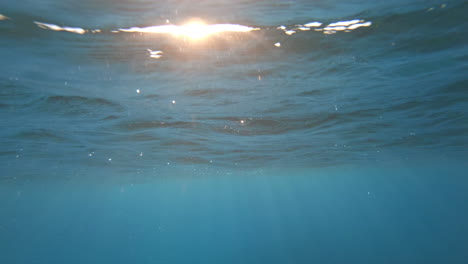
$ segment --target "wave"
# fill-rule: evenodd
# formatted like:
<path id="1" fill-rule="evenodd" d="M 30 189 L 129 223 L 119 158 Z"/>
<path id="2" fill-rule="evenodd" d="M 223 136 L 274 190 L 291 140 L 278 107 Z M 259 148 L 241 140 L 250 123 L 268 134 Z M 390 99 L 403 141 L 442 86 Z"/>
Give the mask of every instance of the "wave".
<path id="1" fill-rule="evenodd" d="M 233 8 L 254 15 L 238 19 L 224 14 L 189 29 L 205 31 L 205 36 L 198 38 L 182 30 L 192 16 L 182 15 L 173 21 L 167 16 L 159 16 L 150 22 L 142 6 L 157 4 L 145 2 L 132 6 L 123 1 L 111 6 L 101 4 L 116 12 L 90 21 L 80 21 L 85 12 L 74 17 L 59 19 L 63 14 L 45 14 L 1 8 L 0 29 L 4 70 L 0 74 L 0 115 L 8 126 L 0 133 L 4 138 L 2 160 L 17 160 L 18 153 L 29 153 L 34 159 L 63 160 L 94 166 L 120 166 L 126 169 L 149 168 L 171 164 L 195 164 L 207 166 L 265 166 L 273 164 L 291 164 L 320 166 L 357 161 L 373 161 L 392 156 L 406 157 L 431 150 L 440 153 L 461 153 L 466 146 L 468 131 L 466 116 L 466 42 L 463 37 L 468 27 L 464 18 L 468 5 L 462 1 L 450 1 L 443 5 L 433 2 L 389 3 L 384 6 L 369 4 L 359 8 L 350 4 L 348 12 L 325 13 L 320 18 L 315 11 L 302 11 L 292 16 L 280 16 L 273 21 L 269 12 L 279 14 L 295 14 L 278 8 L 296 8 L 296 2 L 281 7 L 258 2 L 229 3 Z M 215 29 L 244 29 L 248 32 L 230 30 L 211 32 L 209 25 L 217 25 Z M 319 2 L 319 6 L 334 9 L 333 4 Z M 52 9 L 69 8 L 58 3 Z M 160 33 L 171 28 L 178 32 Z M 99 4 L 87 3 L 89 8 Z"/>

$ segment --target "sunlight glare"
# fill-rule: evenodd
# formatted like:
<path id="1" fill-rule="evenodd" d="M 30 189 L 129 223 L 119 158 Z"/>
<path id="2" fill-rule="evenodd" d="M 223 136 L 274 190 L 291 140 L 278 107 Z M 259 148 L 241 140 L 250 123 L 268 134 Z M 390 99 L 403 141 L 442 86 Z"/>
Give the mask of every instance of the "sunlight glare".
<path id="1" fill-rule="evenodd" d="M 214 34 L 226 32 L 248 32 L 261 29 L 235 24 L 205 24 L 204 22 L 196 20 L 183 25 L 165 25 L 145 27 L 145 28 L 134 27 L 126 29 L 119 29 L 119 31 L 124 32 L 135 32 L 148 33 L 171 34 L 177 36 L 187 37 L 194 40 L 198 40 Z"/>
<path id="2" fill-rule="evenodd" d="M 212 34 L 212 30 L 209 29 L 211 28 L 202 22 L 196 21 L 198 22 L 191 22 L 182 26 L 181 25 L 180 31 L 182 32 L 178 33 L 178 34 L 186 36 L 192 39 L 200 39 Z"/>

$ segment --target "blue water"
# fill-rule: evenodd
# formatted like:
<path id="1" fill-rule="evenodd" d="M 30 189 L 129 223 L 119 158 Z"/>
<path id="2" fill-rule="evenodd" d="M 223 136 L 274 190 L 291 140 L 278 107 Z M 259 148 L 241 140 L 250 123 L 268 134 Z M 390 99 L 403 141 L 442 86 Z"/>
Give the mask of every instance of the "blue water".
<path id="1" fill-rule="evenodd" d="M 3 123 L 0 136 L 0 263 L 390 263 L 468 263 L 468 175 L 468 23 L 465 18 L 468 8 L 466 1 L 225 1 L 90 1 L 28 1 L 0 2 L 0 117 Z M 209 25 L 233 25 L 246 31 L 196 35 L 197 27 L 179 27 L 195 19 Z M 170 28 L 184 31 L 180 34 L 154 32 Z"/>

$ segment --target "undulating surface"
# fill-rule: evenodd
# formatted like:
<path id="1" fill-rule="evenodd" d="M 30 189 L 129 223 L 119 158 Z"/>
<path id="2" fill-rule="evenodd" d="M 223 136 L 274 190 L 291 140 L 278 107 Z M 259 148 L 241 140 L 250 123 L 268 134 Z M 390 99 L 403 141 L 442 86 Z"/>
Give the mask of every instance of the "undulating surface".
<path id="1" fill-rule="evenodd" d="M 1 1 L 0 6 L 0 138 L 0 263 L 466 263 L 468 256 L 468 178 L 468 26 L 466 1 L 358 1 L 284 1 L 213 1 L 79 0 Z"/>

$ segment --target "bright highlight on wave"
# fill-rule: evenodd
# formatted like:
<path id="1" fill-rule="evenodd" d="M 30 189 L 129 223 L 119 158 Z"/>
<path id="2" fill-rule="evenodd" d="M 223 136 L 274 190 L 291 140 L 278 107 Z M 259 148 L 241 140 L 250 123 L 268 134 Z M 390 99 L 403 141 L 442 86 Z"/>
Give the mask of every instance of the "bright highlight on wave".
<path id="1" fill-rule="evenodd" d="M 78 34 L 83 34 L 87 33 L 87 30 L 81 28 L 73 27 L 61 27 L 57 25 L 45 23 L 34 21 L 34 22 L 38 27 L 55 31 L 65 31 Z"/>
<path id="2" fill-rule="evenodd" d="M 372 22 L 369 21 L 365 22 L 364 20 L 360 20 L 356 19 L 357 20 L 346 21 L 342 21 L 329 24 L 327 27 L 323 28 L 324 34 L 332 34 L 337 32 L 335 31 L 342 31 L 349 32 L 360 27 L 368 27 L 372 25 Z"/>
<path id="3" fill-rule="evenodd" d="M 322 24 L 321 22 L 312 22 L 304 24 L 305 25 L 296 24 L 294 28 L 289 29 L 283 25 L 276 28 L 285 32 L 285 34 L 290 35 L 297 33 L 298 30 L 303 31 L 309 31 L 313 26 L 315 31 L 320 31 L 324 34 L 333 34 L 339 31 L 347 32 L 351 32 L 351 31 L 360 27 L 368 27 L 372 25 L 372 22 L 358 19 L 347 21 L 341 21 L 328 24 L 326 27 L 320 28 Z"/>
<path id="4" fill-rule="evenodd" d="M 171 34 L 175 36 L 179 36 L 188 37 L 192 39 L 200 39 L 214 34 L 226 32 L 248 32 L 261 29 L 235 24 L 218 24 L 208 25 L 201 22 L 194 22 L 184 25 L 180 26 L 174 25 L 165 25 L 145 27 L 143 28 L 138 27 L 134 27 L 126 29 L 119 29 L 119 31 L 124 32 L 156 33 L 159 34 Z"/>

